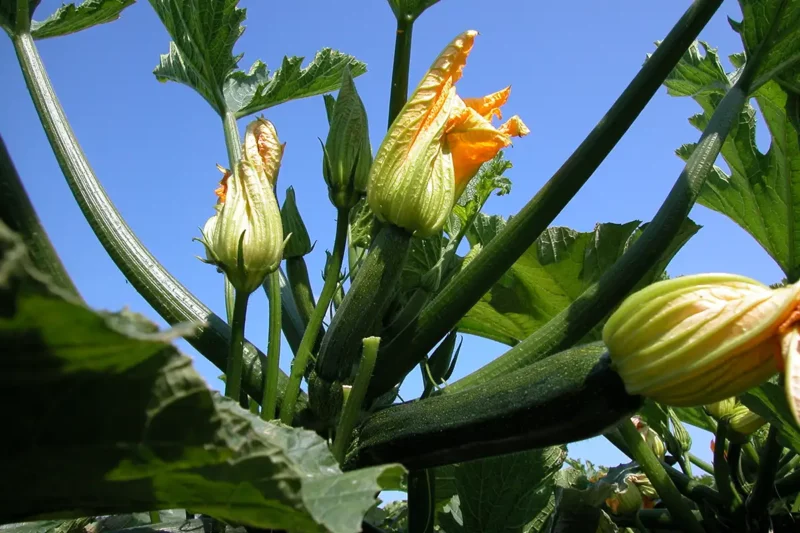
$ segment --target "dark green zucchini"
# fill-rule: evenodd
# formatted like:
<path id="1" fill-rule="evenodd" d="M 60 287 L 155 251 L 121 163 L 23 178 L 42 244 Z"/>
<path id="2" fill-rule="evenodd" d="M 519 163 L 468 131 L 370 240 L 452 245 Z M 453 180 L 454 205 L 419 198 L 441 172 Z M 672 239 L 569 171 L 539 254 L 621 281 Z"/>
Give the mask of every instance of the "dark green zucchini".
<path id="1" fill-rule="evenodd" d="M 612 370 L 603 343 L 594 343 L 568 350 L 509 374 L 455 393 L 438 395 L 389 407 L 368 417 L 359 428 L 346 460 L 349 468 L 393 462 L 398 462 L 410 469 L 426 468 L 581 440 L 599 435 L 641 407 L 642 397 L 627 395 L 621 378 Z"/>

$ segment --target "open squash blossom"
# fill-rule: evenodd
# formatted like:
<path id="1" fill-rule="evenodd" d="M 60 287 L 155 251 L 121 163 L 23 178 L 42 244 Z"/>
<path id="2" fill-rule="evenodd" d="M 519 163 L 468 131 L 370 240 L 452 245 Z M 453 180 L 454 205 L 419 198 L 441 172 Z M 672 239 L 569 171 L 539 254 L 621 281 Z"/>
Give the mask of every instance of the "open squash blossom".
<path id="1" fill-rule="evenodd" d="M 493 158 L 501 149 L 510 145 L 512 136 L 524 136 L 530 131 L 516 115 L 497 128 L 492 123 L 493 117 L 501 118 L 500 108 L 509 98 L 510 87 L 482 98 L 462 99 L 456 94 L 455 84 L 460 78 L 477 32 L 470 30 L 456 37 L 443 51 L 433 64 L 392 124 L 377 153 L 370 171 L 367 198 L 372 211 L 380 218 L 423 237 L 440 231 L 455 202 L 483 163 Z"/>
<path id="2" fill-rule="evenodd" d="M 206 246 L 207 261 L 223 270 L 236 290 L 252 293 L 262 284 L 267 275 L 278 267 L 282 257 L 284 242 L 280 211 L 271 185 L 265 174 L 256 170 L 255 166 L 247 161 L 240 161 L 234 173 L 226 171 L 220 186 L 216 191 L 219 200 L 215 208 L 217 212 L 205 224 L 200 241 Z"/>
<path id="3" fill-rule="evenodd" d="M 655 283 L 628 297 L 604 326 L 603 337 L 614 367 L 624 381 L 628 394 L 647 396 L 665 404 L 677 406 L 695 406 L 712 404 L 740 394 L 762 383 L 785 367 L 787 400 L 797 420 L 800 407 L 800 357 L 798 353 L 800 319 L 800 284 L 774 289 L 746 277 L 728 274 L 699 274 Z"/>

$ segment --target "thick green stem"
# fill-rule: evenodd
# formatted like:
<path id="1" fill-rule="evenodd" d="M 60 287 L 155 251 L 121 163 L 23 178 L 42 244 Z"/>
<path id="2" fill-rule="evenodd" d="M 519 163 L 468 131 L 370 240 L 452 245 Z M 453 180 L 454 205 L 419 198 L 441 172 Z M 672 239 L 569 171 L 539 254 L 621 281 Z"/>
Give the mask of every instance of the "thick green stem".
<path id="1" fill-rule="evenodd" d="M 361 359 L 354 383 L 345 403 L 337 428 L 332 450 L 333 455 L 342 465 L 348 447 L 352 439 L 352 432 L 359 419 L 364 400 L 375 363 L 380 342 L 380 337 L 369 337 L 362 340 L 363 347 Z"/>
<path id="2" fill-rule="evenodd" d="M 14 166 L 2 137 L 0 137 L 0 220 L 22 237 L 31 259 L 38 270 L 49 276 L 56 285 L 65 290 L 75 297 L 81 299 L 78 291 L 63 265 L 38 217 L 36 212 Z"/>
<path id="3" fill-rule="evenodd" d="M 778 442 L 778 430 L 775 425 L 771 425 L 769 431 L 768 437 L 760 459 L 758 475 L 752 491 L 746 502 L 746 508 L 749 516 L 759 516 L 766 512 L 767 506 L 769 502 L 775 495 L 775 476 L 783 448 Z"/>
<path id="4" fill-rule="evenodd" d="M 411 243 L 411 235 L 403 229 L 388 223 L 380 231 L 350 288 L 334 316 L 322 342 L 315 368 L 318 376 L 328 382 L 340 381 L 346 384 L 350 380 L 357 364 L 362 339 L 378 332 L 387 309 L 392 300 L 396 286 L 402 273 Z M 335 276 L 335 271 L 328 275 Z"/>
<path id="5" fill-rule="evenodd" d="M 642 438 L 631 421 L 627 418 L 619 426 L 620 433 L 632 454 L 632 458 L 637 461 L 658 493 L 674 520 L 682 526 L 686 532 L 701 533 L 705 531 L 684 501 L 682 496 L 662 465 Z"/>
<path id="6" fill-rule="evenodd" d="M 278 378 L 280 371 L 281 317 L 281 293 L 277 270 L 270 274 L 271 279 L 269 295 L 269 329 L 267 359 L 267 369 L 263 396 L 261 416 L 263 420 L 272 420 L 276 418 L 278 392 Z"/>
<path id="7" fill-rule="evenodd" d="M 750 461 L 755 465 L 759 465 L 760 459 L 753 445 L 749 442 L 745 442 L 742 446 L 743 451 L 747 456 Z"/>
<path id="8" fill-rule="evenodd" d="M 714 473 L 713 466 L 695 455 L 691 453 L 687 453 L 688 457 L 691 462 L 707 473 L 713 475 Z"/>
<path id="9" fill-rule="evenodd" d="M 249 294 L 236 290 L 234 300 L 234 305 L 231 324 L 232 332 L 227 366 L 226 370 L 225 395 L 237 401 L 240 399 L 243 365 L 244 332 L 246 319 L 247 305 Z"/>
<path id="10" fill-rule="evenodd" d="M 389 107 L 388 127 L 391 125 L 405 104 L 408 96 L 408 87 L 413 25 L 413 18 L 401 14 L 397 19 L 396 37 Z"/>
<path id="11" fill-rule="evenodd" d="M 149 517 L 151 524 L 156 524 L 161 522 L 160 513 L 157 511 L 149 511 Z"/>
<path id="12" fill-rule="evenodd" d="M 738 119 L 747 99 L 749 78 L 743 75 L 722 100 L 701 136 L 696 148 L 656 215 L 637 241 L 593 284 L 576 300 L 544 326 L 507 352 L 479 370 L 448 387 L 451 392 L 531 364 L 578 342 L 619 304 L 660 259 L 682 227 L 699 194 L 729 132 Z"/>
<path id="13" fill-rule="evenodd" d="M 292 257 L 286 259 L 286 272 L 290 288 L 292 292 L 300 317 L 303 321 L 304 332 L 310 321 L 316 306 L 306 263 L 303 257 Z M 319 347 L 318 345 L 324 334 L 324 328 L 320 325 L 317 334 L 317 338 L 313 347 L 312 352 L 316 352 Z"/>
<path id="14" fill-rule="evenodd" d="M 408 475 L 408 533 L 434 533 L 436 510 L 435 487 L 435 469 L 423 469 L 421 470 L 411 470 Z"/>
<path id="15" fill-rule="evenodd" d="M 165 321 L 172 325 L 188 322 L 203 324 L 192 337 L 187 337 L 188 342 L 221 370 L 226 370 L 231 330 L 223 320 L 212 312 L 169 273 L 141 243 L 114 206 L 90 166 L 69 124 L 48 77 L 32 38 L 29 34 L 21 34 L 14 37 L 13 41 L 25 80 L 45 132 L 68 184 L 83 214 L 108 254 L 130 283 Z M 249 395 L 260 398 L 263 383 L 262 364 L 265 356 L 251 344 L 246 342 L 243 356 L 245 360 L 244 385 Z M 280 384 L 285 385 L 287 377 L 282 375 Z"/>
<path id="16" fill-rule="evenodd" d="M 741 501 L 732 484 L 731 474 L 728 461 L 726 457 L 727 448 L 726 450 L 728 431 L 728 423 L 721 420 L 718 424 L 715 436 L 714 463 L 713 467 L 715 482 L 718 491 L 725 500 L 729 511 L 734 510 L 741 505 Z"/>
<path id="17" fill-rule="evenodd" d="M 232 170 L 238 162 L 241 156 L 241 143 L 236 116 L 233 112 L 225 111 L 223 118 L 223 128 L 226 147 L 230 169 Z"/>
<path id="18" fill-rule="evenodd" d="M 572 155 L 545 185 L 465 269 L 455 276 L 422 311 L 413 330 L 386 345 L 380 357 L 373 382 L 374 390 L 371 394 L 379 395 L 392 387 L 419 363 L 421 359 L 479 300 L 521 256 L 562 210 L 589 178 L 625 133 L 720 5 L 722 0 L 697 0 L 690 7 L 600 122 Z M 547 344 L 565 346 L 558 339 Z M 671 239 L 670 235 L 661 246 L 666 247 Z M 586 329 L 587 324 L 579 324 L 581 329 Z M 650 255 L 660 257 L 660 252 Z"/>
<path id="19" fill-rule="evenodd" d="M 337 214 L 337 222 L 333 250 L 329 266 L 330 270 L 326 277 L 320 297 L 310 317 L 291 369 L 288 385 L 285 390 L 281 420 L 284 424 L 291 425 L 294 417 L 296 401 L 300 392 L 300 385 L 310 359 L 312 349 L 316 344 L 323 320 L 337 286 L 347 240 L 349 209 L 340 209 Z"/>

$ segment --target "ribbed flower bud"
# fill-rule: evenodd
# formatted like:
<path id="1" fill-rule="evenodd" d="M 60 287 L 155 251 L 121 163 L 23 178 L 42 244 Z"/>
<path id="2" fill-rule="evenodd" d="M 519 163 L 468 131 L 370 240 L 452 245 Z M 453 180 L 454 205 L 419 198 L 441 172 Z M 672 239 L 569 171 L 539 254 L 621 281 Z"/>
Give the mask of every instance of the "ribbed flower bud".
<path id="1" fill-rule="evenodd" d="M 751 411 L 745 405 L 739 404 L 733 409 L 729 419 L 730 428 L 740 435 L 749 436 L 768 422 L 757 414 Z"/>
<path id="2" fill-rule="evenodd" d="M 637 485 L 626 478 L 624 487 L 617 487 L 615 494 L 611 497 L 606 499 L 605 502 L 613 514 L 621 516 L 626 516 L 635 514 L 638 510 L 642 508 L 643 502 L 642 494 Z"/>
<path id="3" fill-rule="evenodd" d="M 706 411 L 713 417 L 718 420 L 728 420 L 736 405 L 736 398 L 729 398 L 705 406 Z"/>
<path id="4" fill-rule="evenodd" d="M 285 145 L 280 143 L 275 126 L 269 121 L 260 117 L 249 124 L 246 129 L 242 149 L 242 159 L 252 164 L 258 173 L 262 173 L 273 187 L 276 185 Z"/>
<path id="5" fill-rule="evenodd" d="M 323 176 L 328 186 L 330 199 L 337 208 L 349 208 L 355 205 L 366 191 L 372 159 L 367 116 L 363 103 L 356 90 L 349 68 L 345 68 L 340 91 L 331 112 L 329 133 L 323 148 Z"/>
<path id="6" fill-rule="evenodd" d="M 653 284 L 626 299 L 604 326 L 603 334 L 613 365 L 623 380 L 629 394 L 643 395 L 668 405 L 681 406 L 708 405 L 737 395 L 765 381 L 785 365 L 787 370 L 787 391 L 792 405 L 800 388 L 800 378 L 789 379 L 798 362 L 797 306 L 800 284 L 774 289 L 745 277 L 727 274 L 702 274 L 677 278 Z"/>
<path id="7" fill-rule="evenodd" d="M 242 160 L 233 173 L 226 172 L 218 191 L 219 201 L 216 207 L 217 213 L 207 221 L 202 231 L 203 235 L 201 241 L 206 247 L 207 262 L 214 264 L 223 271 L 236 289 L 250 294 L 261 285 L 268 274 L 277 268 L 281 260 L 284 243 L 280 214 L 272 187 L 263 172 L 258 172 L 252 164 Z"/>

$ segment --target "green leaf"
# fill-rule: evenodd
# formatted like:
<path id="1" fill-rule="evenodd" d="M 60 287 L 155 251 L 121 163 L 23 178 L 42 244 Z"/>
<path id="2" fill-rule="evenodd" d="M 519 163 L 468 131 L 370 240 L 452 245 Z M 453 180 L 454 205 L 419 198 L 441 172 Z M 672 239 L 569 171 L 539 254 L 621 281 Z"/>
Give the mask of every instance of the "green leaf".
<path id="1" fill-rule="evenodd" d="M 149 0 L 172 39 L 168 53 L 161 55 L 160 63 L 153 72 L 159 81 L 173 81 L 187 85 L 196 91 L 222 116 L 225 111 L 225 99 L 223 95 L 223 86 L 228 77 L 235 69 L 241 56 L 233 56 L 233 47 L 244 30 L 245 10 L 237 8 L 238 0 Z"/>
<path id="2" fill-rule="evenodd" d="M 20 13 L 19 6 L 19 0 L 0 0 L 0 26 L 11 36 L 15 35 L 18 29 L 23 31 L 27 30 L 32 16 L 39 4 L 41 0 L 27 0 L 26 19 L 20 29 L 17 18 Z"/>
<path id="3" fill-rule="evenodd" d="M 357 532 L 364 514 L 374 503 L 378 491 L 399 488 L 404 469 L 393 464 L 342 473 L 324 441 L 315 432 L 268 423 L 240 408 L 235 402 L 209 390 L 188 359 L 167 342 L 194 329 L 188 326 L 163 333 L 141 316 L 130 313 L 97 313 L 66 297 L 32 268 L 20 240 L 0 225 L 0 361 L 0 403 L 5 434 L 14 436 L 0 442 L 0 465 L 4 486 L 14 489 L 4 492 L 0 522 L 137 512 L 153 509 L 187 508 L 243 525 L 303 532 Z"/>
<path id="4" fill-rule="evenodd" d="M 746 105 L 723 146 L 721 154 L 731 171 L 728 175 L 720 167 L 714 166 L 698 199 L 700 204 L 726 215 L 753 236 L 780 266 L 790 280 L 796 280 L 800 274 L 800 165 L 800 125 L 797 118 L 800 111 L 800 94 L 787 93 L 773 80 L 761 86 L 753 95 L 762 113 L 771 137 L 770 149 L 764 155 L 756 146 L 756 114 L 752 106 Z M 690 118 L 690 123 L 703 131 L 724 94 L 724 88 L 715 89 L 726 77 L 715 54 L 710 50 L 700 63 L 687 52 L 676 71 L 681 73 L 676 79 L 675 72 L 665 82 L 671 95 L 690 96 L 701 106 L 703 112 Z M 678 156 L 687 161 L 697 145 L 688 143 L 677 150 Z M 686 79 L 696 80 L 694 85 L 686 84 Z M 733 57 L 732 61 L 739 62 L 741 58 Z"/>
<path id="5" fill-rule="evenodd" d="M 329 48 L 324 48 L 317 53 L 311 62 L 305 68 L 301 68 L 303 57 L 284 57 L 281 67 L 270 76 L 266 64 L 257 59 L 248 72 L 238 71 L 231 73 L 224 85 L 224 95 L 227 109 L 235 113 L 238 118 L 252 114 L 288 101 L 322 94 L 340 88 L 344 68 L 349 66 L 353 78 L 366 72 L 366 65 L 351 56 Z"/>
<path id="6" fill-rule="evenodd" d="M 511 192 L 511 181 L 503 174 L 513 167 L 512 163 L 504 158 L 504 154 L 502 150 L 491 160 L 483 164 L 476 175 L 470 181 L 455 205 L 447 223 L 447 233 L 454 236 L 471 230 L 471 224 L 492 194 L 496 191 L 497 196 L 502 196 Z"/>
<path id="7" fill-rule="evenodd" d="M 768 53 L 763 58 L 755 75 L 754 87 L 758 87 L 770 79 L 775 79 L 787 90 L 800 94 L 800 3 L 794 0 L 738 0 L 744 17 L 741 22 L 731 22 L 732 27 L 740 33 L 747 55 L 751 57 L 767 36 L 773 24 L 777 19 L 777 24 L 773 31 Z M 781 11 L 781 3 L 785 5 Z"/>
<path id="8" fill-rule="evenodd" d="M 598 224 L 593 232 L 580 232 L 564 227 L 553 227 L 545 231 L 500 280 L 467 314 L 459 323 L 459 330 L 513 345 L 540 328 L 575 300 L 610 267 L 641 234 L 645 226 L 639 227 L 639 220 L 623 224 Z M 658 279 L 669 261 L 682 246 L 700 228 L 688 219 L 671 247 L 661 260 L 639 284 L 637 289 Z M 472 245 L 485 245 L 505 224 L 500 217 L 480 214 L 476 219 L 468 237 Z M 584 343 L 599 340 L 602 329 L 602 322 L 580 342 Z"/>
<path id="9" fill-rule="evenodd" d="M 562 447 L 550 447 L 542 449 L 505 455 L 456 465 L 454 472 L 465 533 L 521 532 L 547 504 L 556 473 L 561 467 L 566 456 L 566 449 Z"/>
<path id="10" fill-rule="evenodd" d="M 98 25 L 118 20 L 123 9 L 135 3 L 135 0 L 86 0 L 77 6 L 73 4 L 64 4 L 44 21 L 32 21 L 31 28 L 31 34 L 36 39 L 43 39 L 70 34 Z"/>
<path id="11" fill-rule="evenodd" d="M 759 415 L 777 428 L 783 444 L 800 454 L 800 429 L 796 424 L 789 408 L 783 388 L 776 384 L 768 382 L 752 389 L 740 398 L 742 403 L 755 413 Z"/>
<path id="12" fill-rule="evenodd" d="M 388 0 L 389 4 L 397 19 L 407 19 L 411 21 L 415 20 L 417 18 L 427 9 L 440 1 L 441 0 Z"/>

